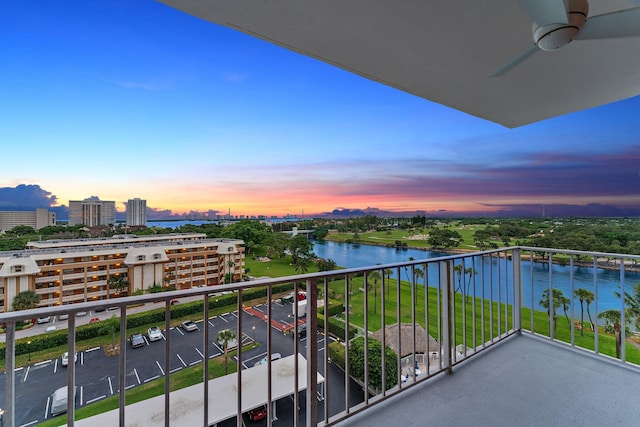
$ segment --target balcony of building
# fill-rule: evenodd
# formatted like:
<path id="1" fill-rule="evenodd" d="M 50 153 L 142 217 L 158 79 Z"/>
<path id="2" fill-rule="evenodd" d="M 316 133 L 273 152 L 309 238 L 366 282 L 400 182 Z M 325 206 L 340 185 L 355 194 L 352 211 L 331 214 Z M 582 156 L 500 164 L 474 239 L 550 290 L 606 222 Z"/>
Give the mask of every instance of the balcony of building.
<path id="1" fill-rule="evenodd" d="M 504 249 L 408 262 L 253 281 L 22 312 L 3 313 L 0 319 L 6 326 L 6 373 L 0 391 L 4 425 L 33 425 L 54 420 L 71 425 L 143 425 L 147 426 L 242 425 L 248 421 L 248 411 L 266 406 L 266 425 L 283 425 L 636 425 L 640 411 L 634 400 L 635 384 L 640 383 L 640 346 L 636 340 L 634 303 L 640 296 L 638 256 L 516 247 Z M 70 364 L 58 380 L 81 391 L 75 398 L 67 387 L 67 415 L 51 417 L 51 390 L 44 390 L 25 407 L 26 375 L 38 375 L 24 360 L 26 338 L 16 339 L 16 325 L 23 320 L 48 315 L 70 314 L 66 331 L 69 355 L 83 345 L 73 339 L 84 325 L 74 312 L 120 306 L 119 355 L 108 360 L 114 367 L 105 396 L 94 397 L 92 388 L 105 378 L 87 379 L 89 366 Z M 130 349 L 127 340 L 136 316 L 145 310 L 158 310 L 163 316 L 164 341 L 152 343 L 157 360 L 142 368 L 135 356 L 147 350 Z M 210 363 L 201 363 L 222 357 L 217 332 L 220 327 L 232 329 L 241 345 L 234 348 L 229 375 L 209 375 Z M 151 367 L 158 373 L 147 382 L 160 384 L 157 395 L 134 403 L 136 390 L 148 380 L 137 376 Z M 175 316 L 191 307 L 190 317 L 202 319 L 194 336 L 177 327 Z M 183 388 L 173 388 L 180 371 L 200 369 L 200 380 Z M 104 399 L 113 401 L 103 412 L 84 419 L 87 410 Z M 186 336 L 198 343 L 192 361 L 186 360 Z M 255 363 L 263 354 L 281 353 L 283 359 Z M 297 310 L 292 309 L 299 292 L 307 296 Z M 184 365 L 177 372 L 175 351 Z M 226 314 L 216 311 L 228 306 Z M 173 306 L 176 299 L 185 305 Z"/>

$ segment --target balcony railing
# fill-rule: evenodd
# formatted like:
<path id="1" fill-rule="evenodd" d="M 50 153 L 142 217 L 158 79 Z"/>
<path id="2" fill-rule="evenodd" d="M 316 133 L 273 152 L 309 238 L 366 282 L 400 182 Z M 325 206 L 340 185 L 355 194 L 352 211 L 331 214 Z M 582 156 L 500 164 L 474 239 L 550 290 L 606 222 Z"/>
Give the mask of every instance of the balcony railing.
<path id="1" fill-rule="evenodd" d="M 18 323 L 35 318 L 68 314 L 66 334 L 68 354 L 75 354 L 82 341 L 75 342 L 84 326 L 76 313 L 119 306 L 119 354 L 108 362 L 116 366 L 117 377 L 108 378 L 118 405 L 112 411 L 75 422 L 76 413 L 97 400 L 77 396 L 79 367 L 70 362 L 66 370 L 67 402 L 67 425 L 83 424 L 209 425 L 235 417 L 238 427 L 248 412 L 266 405 L 267 426 L 277 418 L 292 425 L 331 425 L 437 375 L 452 371 L 457 365 L 517 333 L 536 334 L 624 365 L 637 365 L 640 360 L 633 323 L 639 314 L 640 290 L 637 256 L 523 247 L 514 247 L 498 250 L 255 281 L 1 314 L 0 320 L 6 327 L 5 383 L 0 402 L 4 402 L 4 425 L 36 424 L 51 418 L 49 406 L 35 419 L 24 418 L 22 384 L 17 378 L 16 357 L 30 350 L 24 345 L 35 337 L 16 338 Z M 164 341 L 154 344 L 158 375 L 148 380 L 161 382 L 161 395 L 130 404 L 141 378 L 128 385 L 130 368 L 141 362 L 127 340 L 130 333 L 143 327 L 135 312 L 156 313 L 148 319 L 163 319 Z M 219 356 L 223 344 L 218 339 L 221 328 L 232 330 L 236 336 L 231 375 L 216 375 L 208 361 Z M 176 329 L 176 323 L 186 317 L 202 319 L 194 346 L 198 354 L 190 363 L 178 354 L 186 345 L 186 332 Z M 174 389 L 174 371 L 201 368 L 201 380 L 180 391 Z M 263 355 L 282 353 L 283 361 L 265 357 L 265 365 L 254 364 Z M 300 292 L 307 298 L 294 310 Z M 220 309 L 230 303 L 232 308 L 223 313 Z M 176 367 L 176 353 L 182 364 Z M 177 298 L 184 304 L 172 305 Z"/>

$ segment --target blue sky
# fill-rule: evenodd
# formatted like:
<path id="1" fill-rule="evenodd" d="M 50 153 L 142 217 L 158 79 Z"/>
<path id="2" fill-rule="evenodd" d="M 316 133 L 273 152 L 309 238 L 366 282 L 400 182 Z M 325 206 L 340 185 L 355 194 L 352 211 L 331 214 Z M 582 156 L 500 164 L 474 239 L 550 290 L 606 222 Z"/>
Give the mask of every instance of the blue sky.
<path id="1" fill-rule="evenodd" d="M 120 203 L 134 197 L 143 197 L 151 208 L 175 212 L 214 210 L 248 215 L 327 212 L 337 208 L 377 208 L 388 211 L 483 213 L 540 211 L 539 205 L 557 206 L 557 215 L 586 206 L 597 206 L 597 215 L 640 214 L 640 128 L 638 124 L 640 97 L 514 129 L 508 129 L 373 82 L 231 30 L 211 24 L 152 1 L 95 1 L 64 2 L 29 1 L 6 4 L 0 17 L 1 86 L 0 138 L 3 142 L 0 209 L 8 209 L 20 203 L 22 184 L 41 187 L 45 204 L 58 205 L 93 196 Z"/>

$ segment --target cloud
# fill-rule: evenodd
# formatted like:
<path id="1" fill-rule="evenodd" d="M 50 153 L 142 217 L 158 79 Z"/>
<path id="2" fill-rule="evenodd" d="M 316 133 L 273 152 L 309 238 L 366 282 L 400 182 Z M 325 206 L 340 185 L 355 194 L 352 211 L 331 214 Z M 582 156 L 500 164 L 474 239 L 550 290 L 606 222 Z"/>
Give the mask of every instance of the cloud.
<path id="1" fill-rule="evenodd" d="M 38 185 L 31 185 L 19 184 L 15 188 L 9 187 L 0 188 L 0 210 L 27 211 L 34 210 L 38 208 L 50 208 L 58 203 L 56 196 L 49 192 L 43 189 Z"/>

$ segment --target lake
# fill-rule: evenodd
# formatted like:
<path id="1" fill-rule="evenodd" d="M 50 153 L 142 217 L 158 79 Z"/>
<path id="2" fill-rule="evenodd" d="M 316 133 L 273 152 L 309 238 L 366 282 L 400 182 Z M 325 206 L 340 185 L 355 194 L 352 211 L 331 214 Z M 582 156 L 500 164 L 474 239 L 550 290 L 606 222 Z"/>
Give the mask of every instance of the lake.
<path id="1" fill-rule="evenodd" d="M 571 281 L 571 270 L 570 266 L 552 265 L 550 272 L 547 264 L 522 261 L 523 303 L 525 307 L 532 307 L 532 300 L 536 309 L 542 309 L 539 303 L 544 290 L 549 288 L 550 277 L 554 287 L 562 290 L 565 296 L 571 298 L 573 289 L 584 288 L 595 293 L 597 288 L 597 300 L 589 306 L 593 316 L 596 311 L 596 302 L 598 312 L 609 309 L 620 309 L 621 301 L 614 293 L 619 289 L 620 279 L 620 270 L 595 269 L 588 267 L 573 267 L 573 288 Z M 449 255 L 441 252 L 433 252 L 414 249 L 398 249 L 379 246 L 322 241 L 314 241 L 314 251 L 319 257 L 334 260 L 340 267 L 351 268 L 373 266 L 377 264 L 388 264 L 408 261 L 410 257 L 416 260 L 424 260 Z M 504 280 L 505 274 L 511 279 L 511 260 L 505 265 L 502 261 L 498 267 L 496 258 L 476 257 L 474 268 L 479 272 L 484 271 L 485 283 L 495 283 L 494 289 L 484 288 L 485 297 L 492 294 L 496 300 L 498 291 L 497 278 Z M 640 281 L 640 273 L 632 272 L 625 272 L 624 281 L 626 290 Z M 438 279 L 437 267 L 432 265 L 427 273 L 428 283 L 436 284 Z M 481 295 L 480 278 L 476 274 L 476 295 Z M 501 300 L 512 302 L 513 295 L 501 295 Z M 575 304 L 576 316 L 579 316 L 580 307 L 577 298 Z M 401 271 L 401 280 L 410 280 L 405 272 Z M 471 267 L 469 258 L 465 267 Z M 469 294 L 474 291 L 472 285 Z M 392 277 L 396 277 L 395 271 Z"/>

